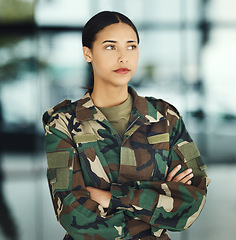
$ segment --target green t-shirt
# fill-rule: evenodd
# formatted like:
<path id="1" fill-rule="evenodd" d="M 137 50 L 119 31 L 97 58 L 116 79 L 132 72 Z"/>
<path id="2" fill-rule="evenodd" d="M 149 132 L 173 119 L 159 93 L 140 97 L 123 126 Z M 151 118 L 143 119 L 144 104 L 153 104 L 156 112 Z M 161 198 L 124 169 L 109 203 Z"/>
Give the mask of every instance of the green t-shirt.
<path id="1" fill-rule="evenodd" d="M 123 138 L 125 132 L 127 128 L 128 123 L 131 111 L 132 110 L 133 100 L 130 94 L 129 93 L 127 100 L 123 103 L 119 105 L 112 107 L 99 107 L 100 111 L 104 114 L 113 127 L 115 128 L 119 135 Z"/>

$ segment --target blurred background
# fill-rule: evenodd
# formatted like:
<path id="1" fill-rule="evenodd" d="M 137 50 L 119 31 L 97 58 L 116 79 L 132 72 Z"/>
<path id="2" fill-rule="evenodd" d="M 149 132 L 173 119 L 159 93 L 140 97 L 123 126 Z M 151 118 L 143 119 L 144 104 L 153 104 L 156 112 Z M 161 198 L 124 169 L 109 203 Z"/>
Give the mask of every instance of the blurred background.
<path id="1" fill-rule="evenodd" d="M 188 231 L 181 233 L 171 233 L 172 239 L 179 240 L 210 240 L 235 239 L 236 233 L 236 195 L 235 191 L 236 177 L 236 81 L 236 0 L 84 0 L 0 0 L 0 240 L 55 240 L 62 239 L 65 232 L 56 220 L 51 201 L 46 178 L 46 160 L 43 141 L 44 135 L 41 119 L 43 112 L 64 99 L 78 100 L 84 93 L 83 87 L 89 86 L 89 71 L 81 51 L 81 32 L 84 24 L 92 16 L 101 10 L 112 10 L 122 12 L 131 18 L 137 26 L 141 39 L 139 68 L 130 83 L 140 95 L 153 96 L 170 102 L 177 107 L 183 116 L 189 132 L 197 144 L 204 159 L 208 166 L 208 174 L 212 181 L 209 187 L 207 202 L 201 215 Z"/>

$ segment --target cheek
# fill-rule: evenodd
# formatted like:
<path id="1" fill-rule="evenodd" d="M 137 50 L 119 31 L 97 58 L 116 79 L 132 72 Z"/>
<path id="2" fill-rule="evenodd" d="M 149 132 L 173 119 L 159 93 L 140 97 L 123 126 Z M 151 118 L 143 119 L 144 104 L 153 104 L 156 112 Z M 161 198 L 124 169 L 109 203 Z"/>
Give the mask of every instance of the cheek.
<path id="1" fill-rule="evenodd" d="M 92 62 L 93 70 L 95 72 L 100 75 L 106 74 L 106 73 L 109 68 L 109 61 L 105 58 L 99 58 L 97 59 Z"/>
<path id="2" fill-rule="evenodd" d="M 97 67 L 105 69 L 112 65 L 113 63 L 114 56 L 111 54 L 105 54 L 102 52 L 97 54 L 96 53 L 96 57 L 95 55 L 93 61 L 94 66 L 98 66 Z"/>
<path id="3" fill-rule="evenodd" d="M 133 56 L 132 60 L 132 64 L 135 69 L 136 69 L 138 64 L 139 58 L 139 54 L 138 53 L 134 56 Z"/>

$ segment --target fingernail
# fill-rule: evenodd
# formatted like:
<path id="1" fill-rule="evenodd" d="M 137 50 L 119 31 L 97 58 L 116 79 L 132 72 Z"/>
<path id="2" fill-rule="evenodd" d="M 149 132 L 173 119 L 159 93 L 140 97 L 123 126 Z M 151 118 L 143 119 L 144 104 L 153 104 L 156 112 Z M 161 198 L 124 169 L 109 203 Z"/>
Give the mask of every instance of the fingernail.
<path id="1" fill-rule="evenodd" d="M 190 173 L 192 172 L 192 169 L 190 168 L 186 171 Z"/>
<path id="2" fill-rule="evenodd" d="M 178 166 L 177 164 L 177 168 L 180 169 L 181 167 L 180 163 Z"/>

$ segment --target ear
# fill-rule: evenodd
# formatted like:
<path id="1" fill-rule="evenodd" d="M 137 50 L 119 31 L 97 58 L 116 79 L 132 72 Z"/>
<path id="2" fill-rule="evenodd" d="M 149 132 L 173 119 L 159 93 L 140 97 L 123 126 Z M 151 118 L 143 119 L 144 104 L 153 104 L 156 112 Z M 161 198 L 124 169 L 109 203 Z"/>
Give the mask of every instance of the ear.
<path id="1" fill-rule="evenodd" d="M 85 60 L 89 63 L 92 62 L 92 53 L 91 49 L 87 48 L 89 47 L 84 46 L 83 48 L 83 52 Z"/>

